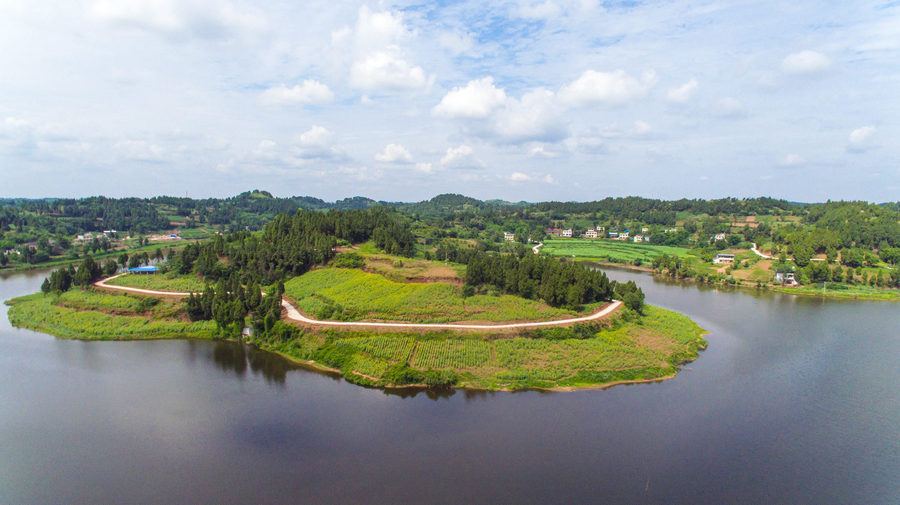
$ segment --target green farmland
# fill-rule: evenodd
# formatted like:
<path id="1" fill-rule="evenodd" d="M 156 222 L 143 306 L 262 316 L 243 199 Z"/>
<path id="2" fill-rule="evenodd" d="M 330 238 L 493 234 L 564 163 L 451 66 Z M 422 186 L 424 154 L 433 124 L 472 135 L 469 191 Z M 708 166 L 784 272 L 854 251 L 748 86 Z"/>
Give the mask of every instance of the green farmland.
<path id="1" fill-rule="evenodd" d="M 495 296 L 479 295 L 463 298 L 458 286 L 442 282 L 424 283 L 412 283 L 394 282 L 382 276 L 353 269 L 327 268 L 309 272 L 285 283 L 285 295 L 297 301 L 297 306 L 302 312 L 321 319 L 352 320 L 369 319 L 434 323 L 458 321 L 502 321 L 554 319 L 576 314 L 575 312 L 552 307 L 544 303 L 508 295 Z"/>
<path id="2" fill-rule="evenodd" d="M 646 263 L 656 257 L 664 254 L 672 256 L 687 256 L 689 250 L 681 247 L 663 246 L 604 239 L 552 239 L 546 241 L 540 250 L 542 254 L 557 256 L 563 256 L 580 260 L 605 261 L 620 263 L 627 262 L 631 263 L 638 259 Z"/>

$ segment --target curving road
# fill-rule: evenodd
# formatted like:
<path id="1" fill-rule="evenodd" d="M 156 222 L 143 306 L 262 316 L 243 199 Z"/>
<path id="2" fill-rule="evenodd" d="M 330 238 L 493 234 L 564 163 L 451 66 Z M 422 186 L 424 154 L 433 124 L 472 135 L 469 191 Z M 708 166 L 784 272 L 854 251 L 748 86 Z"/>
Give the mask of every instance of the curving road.
<path id="1" fill-rule="evenodd" d="M 518 323 L 492 324 L 438 323 L 362 322 L 329 321 L 313 319 L 304 315 L 286 300 L 282 298 L 282 305 L 285 310 L 288 319 L 311 325 L 346 327 L 356 327 L 410 329 L 447 329 L 480 330 L 520 329 L 544 327 L 586 322 L 598 320 L 616 311 L 624 304 L 618 300 L 591 315 L 575 318 L 545 321 Z M 94 286 L 101 288 L 151 295 L 184 297 L 190 296 L 190 292 L 161 291 L 105 284 L 105 282 L 125 274 L 120 274 L 95 282 Z"/>
<path id="2" fill-rule="evenodd" d="M 539 243 L 535 246 L 532 249 L 534 253 L 535 254 L 539 254 L 539 248 L 545 245 L 541 242 L 542 243 Z"/>
<path id="3" fill-rule="evenodd" d="M 772 256 L 770 256 L 765 254 L 761 252 L 757 249 L 757 245 L 754 241 L 752 244 L 751 252 L 752 251 L 757 255 L 765 259 L 776 259 Z"/>

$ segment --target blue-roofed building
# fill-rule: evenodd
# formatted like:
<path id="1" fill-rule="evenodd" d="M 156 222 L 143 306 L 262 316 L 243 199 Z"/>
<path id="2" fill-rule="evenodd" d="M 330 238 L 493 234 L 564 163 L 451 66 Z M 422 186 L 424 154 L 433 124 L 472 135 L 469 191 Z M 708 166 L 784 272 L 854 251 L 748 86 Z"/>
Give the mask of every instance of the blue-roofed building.
<path id="1" fill-rule="evenodd" d="M 158 266 L 142 266 L 139 267 L 127 269 L 127 272 L 131 273 L 140 274 L 154 274 L 158 272 Z"/>

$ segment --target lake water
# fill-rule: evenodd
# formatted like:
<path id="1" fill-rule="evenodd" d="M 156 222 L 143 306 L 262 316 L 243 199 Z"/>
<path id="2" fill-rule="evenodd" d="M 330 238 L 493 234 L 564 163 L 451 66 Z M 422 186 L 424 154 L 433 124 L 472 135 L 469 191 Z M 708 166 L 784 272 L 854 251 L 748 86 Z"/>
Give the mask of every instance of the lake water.
<path id="1" fill-rule="evenodd" d="M 4 305 L 0 314 L 0 503 L 685 503 L 898 504 L 900 495 L 900 305 L 886 302 L 825 301 L 772 294 L 725 292 L 657 281 L 645 275 L 614 271 L 611 278 L 639 281 L 651 303 L 683 312 L 709 330 L 709 348 L 672 381 L 567 393 L 524 393 L 388 394 L 293 366 L 278 357 L 234 344 L 199 341 L 91 342 L 66 341 L 9 326 Z M 36 291 L 45 273 L 0 276 L 0 300 Z"/>

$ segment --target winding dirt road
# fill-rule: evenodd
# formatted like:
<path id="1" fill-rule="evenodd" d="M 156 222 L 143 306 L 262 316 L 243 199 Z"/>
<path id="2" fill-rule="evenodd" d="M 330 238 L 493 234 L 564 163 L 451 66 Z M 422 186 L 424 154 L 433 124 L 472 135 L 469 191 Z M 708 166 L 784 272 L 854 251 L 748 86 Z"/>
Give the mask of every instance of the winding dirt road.
<path id="1" fill-rule="evenodd" d="M 522 329 L 555 326 L 594 321 L 613 313 L 623 306 L 623 302 L 618 300 L 591 315 L 575 318 L 545 321 L 518 323 L 492 324 L 438 323 L 365 322 L 328 321 L 313 319 L 303 314 L 286 300 L 282 298 L 282 305 L 285 310 L 288 319 L 310 325 L 345 327 L 355 327 L 387 329 L 449 329 L 472 330 L 493 330 Z M 94 282 L 94 286 L 105 289 L 116 290 L 150 295 L 180 297 L 186 297 L 191 294 L 187 292 L 161 291 L 107 284 L 106 282 L 124 274 L 114 276 Z"/>

